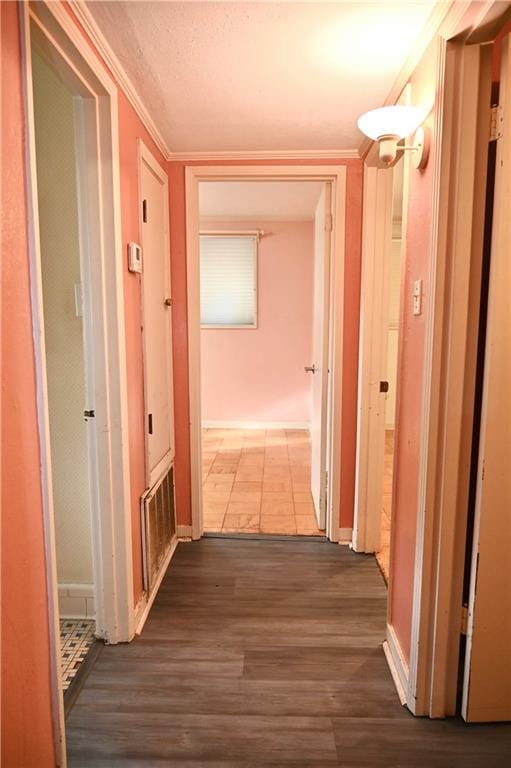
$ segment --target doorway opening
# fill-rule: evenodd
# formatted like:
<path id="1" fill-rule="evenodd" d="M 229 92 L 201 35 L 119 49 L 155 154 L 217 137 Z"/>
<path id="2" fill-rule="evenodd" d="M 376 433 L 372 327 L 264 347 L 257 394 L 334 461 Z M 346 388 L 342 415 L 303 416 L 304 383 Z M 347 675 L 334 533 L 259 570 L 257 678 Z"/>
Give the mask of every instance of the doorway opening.
<path id="1" fill-rule="evenodd" d="M 192 493 L 192 538 L 199 538 L 205 532 L 215 535 L 305 535 L 339 541 L 340 427 L 345 191 L 345 167 L 249 166 L 245 167 L 187 167 L 187 241 Z M 302 208 L 291 214 L 292 205 Z M 318 318 L 313 322 L 315 306 Z"/>
<path id="2" fill-rule="evenodd" d="M 390 539 L 391 533 L 394 450 L 396 442 L 396 404 L 398 369 L 398 357 L 401 304 L 401 290 L 404 259 L 403 197 L 404 185 L 405 160 L 402 156 L 393 169 L 391 219 L 391 244 L 388 263 L 388 284 L 386 305 L 383 322 L 386 326 L 386 343 L 385 376 L 381 388 L 385 394 L 384 407 L 384 427 L 385 433 L 379 546 L 376 550 L 376 558 L 386 582 L 388 582 L 390 565 Z"/>
<path id="3" fill-rule="evenodd" d="M 324 536 L 326 524 L 326 418 L 328 334 L 328 308 L 331 217 L 331 190 L 329 182 L 305 181 L 209 181 L 199 183 L 201 323 L 201 381 L 204 532 L 209 533 L 231 533 Z"/>
<path id="4" fill-rule="evenodd" d="M 71 690 L 84 660 L 93 649 L 96 639 L 95 583 L 92 541 L 92 508 L 96 491 L 96 475 L 90 441 L 89 422 L 94 417 L 91 368 L 94 355 L 91 331 L 88 267 L 83 252 L 87 223 L 86 199 L 80 187 L 83 182 L 80 160 L 84 152 L 84 128 L 81 102 L 41 53 L 32 46 L 32 72 L 40 247 L 50 454 L 52 493 L 54 514 L 61 654 L 61 679 L 64 696 Z"/>

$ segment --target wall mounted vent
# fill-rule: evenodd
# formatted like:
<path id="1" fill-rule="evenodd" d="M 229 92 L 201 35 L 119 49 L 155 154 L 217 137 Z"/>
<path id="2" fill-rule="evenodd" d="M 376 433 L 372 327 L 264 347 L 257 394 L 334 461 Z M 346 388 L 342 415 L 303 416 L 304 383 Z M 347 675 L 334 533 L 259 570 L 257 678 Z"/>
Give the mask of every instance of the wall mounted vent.
<path id="1" fill-rule="evenodd" d="M 174 473 L 172 465 L 155 485 L 142 496 L 141 501 L 144 575 L 144 589 L 150 595 L 176 536 L 175 508 L 174 499 Z"/>

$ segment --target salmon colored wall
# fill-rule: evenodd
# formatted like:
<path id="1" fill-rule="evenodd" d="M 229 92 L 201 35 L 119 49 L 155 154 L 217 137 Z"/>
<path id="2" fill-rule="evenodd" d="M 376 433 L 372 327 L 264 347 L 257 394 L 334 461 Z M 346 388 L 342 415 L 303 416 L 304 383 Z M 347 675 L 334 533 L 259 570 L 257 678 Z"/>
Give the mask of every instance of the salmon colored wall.
<path id="1" fill-rule="evenodd" d="M 419 450 L 421 435 L 421 416 L 423 401 L 423 388 L 426 314 L 414 316 L 412 312 L 413 282 L 418 279 L 423 279 L 423 309 L 430 289 L 431 251 L 431 221 L 435 144 L 433 129 L 435 106 L 425 123 L 430 128 L 432 141 L 428 165 L 424 171 L 410 171 L 406 241 L 406 255 L 403 282 L 401 345 L 402 345 L 398 386 L 399 397 L 396 418 L 396 432 L 394 494 L 392 514 L 392 536 L 393 540 L 389 605 L 389 622 L 394 628 L 403 654 L 409 661 L 410 647 L 418 502 Z M 417 105 L 434 104 L 438 47 L 435 40 L 427 51 L 412 78 L 412 100 Z"/>
<path id="2" fill-rule="evenodd" d="M 314 235 L 313 221 L 264 222 L 225 222 L 214 226 L 208 224 L 207 229 L 247 230 L 260 228 L 265 232 L 258 245 L 258 281 L 257 292 L 258 316 L 256 329 L 202 329 L 201 334 L 202 421 L 310 422 L 312 376 L 304 372 L 304 366 L 310 364 L 312 349 Z"/>
<path id="3" fill-rule="evenodd" d="M 356 433 L 357 380 L 360 292 L 360 268 L 362 207 L 363 163 L 354 159 L 336 162 L 331 160 L 321 161 L 316 160 L 243 161 L 243 165 L 338 165 L 347 167 L 346 214 L 346 254 L 344 280 L 345 284 L 342 416 L 341 452 L 342 456 L 340 526 L 352 528 L 354 497 Z M 170 200 L 171 264 L 173 292 L 173 347 L 175 376 L 174 389 L 176 444 L 176 486 L 178 523 L 185 525 L 191 524 L 190 482 L 190 441 L 189 418 L 186 261 L 185 174 L 185 162 L 170 161 L 168 165 Z M 239 161 L 208 162 L 196 161 L 189 165 L 239 165 Z"/>
<path id="4" fill-rule="evenodd" d="M 2 103 L 10 108 L 2 111 L 2 477 L 2 701 L 2 765 L 8 768 L 45 768 L 55 765 L 55 755 L 50 695 L 49 638 L 38 432 L 26 222 L 24 148 L 24 123 L 21 78 L 18 9 L 16 2 L 2 2 Z M 139 278 L 127 272 L 125 255 L 127 242 L 140 240 L 138 206 L 137 139 L 142 138 L 163 168 L 164 159 L 123 93 L 119 91 L 119 125 L 122 233 L 126 321 L 126 337 L 134 581 L 134 603 L 142 595 L 142 567 L 139 499 L 145 489 L 144 442 L 143 375 Z"/>
<path id="5" fill-rule="evenodd" d="M 27 217 L 24 180 L 24 131 L 17 8 L 15 3 L 1 2 L 2 135 L 2 176 L 1 197 L 2 219 L 2 329 L 1 333 L 2 355 L 2 496 L 1 500 L 2 528 L 2 736 L 1 764 L 6 768 L 52 768 L 55 763 L 55 749 L 52 724 L 48 621 L 39 444 L 37 423 L 34 354 L 30 305 L 29 267 L 27 243 Z"/>

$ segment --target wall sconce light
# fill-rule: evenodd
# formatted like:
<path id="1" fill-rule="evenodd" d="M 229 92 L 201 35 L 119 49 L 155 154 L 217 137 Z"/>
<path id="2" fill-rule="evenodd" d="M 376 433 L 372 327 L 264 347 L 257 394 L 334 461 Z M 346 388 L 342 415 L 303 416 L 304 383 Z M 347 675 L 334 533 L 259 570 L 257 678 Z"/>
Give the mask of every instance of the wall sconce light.
<path id="1" fill-rule="evenodd" d="M 429 141 L 424 129 L 420 125 L 426 117 L 425 110 L 418 107 L 399 105 L 393 105 L 372 110 L 362 115 L 358 121 L 358 127 L 368 137 L 378 142 L 380 159 L 386 166 L 391 166 L 402 151 L 413 151 L 412 160 L 415 168 L 422 169 L 426 167 L 429 151 Z M 415 131 L 412 146 L 399 145 L 399 142 Z"/>

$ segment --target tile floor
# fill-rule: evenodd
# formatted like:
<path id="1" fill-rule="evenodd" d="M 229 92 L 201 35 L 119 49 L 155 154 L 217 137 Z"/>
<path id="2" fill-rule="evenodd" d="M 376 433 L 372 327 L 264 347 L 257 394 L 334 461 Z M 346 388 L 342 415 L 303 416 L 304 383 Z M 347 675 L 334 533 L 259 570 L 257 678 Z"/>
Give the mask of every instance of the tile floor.
<path id="1" fill-rule="evenodd" d="M 394 430 L 386 430 L 385 442 L 384 476 L 381 523 L 381 550 L 375 555 L 386 580 L 388 581 L 389 569 L 390 533 L 391 519 L 392 493 L 392 479 L 393 463 L 394 441 Z"/>
<path id="2" fill-rule="evenodd" d="M 95 641 L 95 621 L 82 619 L 60 619 L 60 637 L 62 660 L 62 669 L 61 669 L 63 689 L 64 692 L 68 689 L 80 666 Z"/>
<path id="3" fill-rule="evenodd" d="M 309 433 L 304 430 L 243 430 L 214 428 L 203 430 L 203 493 L 204 527 L 206 532 L 260 533 L 294 535 L 325 535 L 317 526 L 310 488 L 311 447 Z"/>

